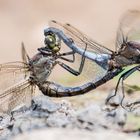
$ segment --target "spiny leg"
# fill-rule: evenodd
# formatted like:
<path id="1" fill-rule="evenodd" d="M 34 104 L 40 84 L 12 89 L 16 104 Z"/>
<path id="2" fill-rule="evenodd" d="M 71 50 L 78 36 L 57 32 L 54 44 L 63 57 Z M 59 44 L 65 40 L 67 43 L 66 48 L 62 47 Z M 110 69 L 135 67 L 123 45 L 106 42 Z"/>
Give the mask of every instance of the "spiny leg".
<path id="1" fill-rule="evenodd" d="M 67 52 L 57 55 L 59 59 L 60 58 L 61 59 L 72 63 L 75 62 L 75 54 L 74 56 L 75 52 L 73 51 L 69 51 L 71 52 Z M 73 56 L 72 59 L 69 59 L 62 56 L 67 56 L 68 55 L 72 55 Z"/>
<path id="2" fill-rule="evenodd" d="M 56 61 L 56 64 L 58 64 L 66 70 L 72 74 L 76 76 L 80 75 L 80 72 L 75 70 L 69 66 L 63 63 L 64 62 Z"/>
<path id="3" fill-rule="evenodd" d="M 58 64 L 71 73 L 77 76 L 80 75 L 83 69 L 85 61 L 85 56 L 84 55 L 86 51 L 87 47 L 87 44 L 84 51 L 84 52 L 82 56 L 80 66 L 78 71 L 76 70 L 75 70 L 67 65 L 59 61 L 57 61 Z M 66 61 L 74 63 L 75 61 L 75 54 L 74 56 L 75 52 L 71 51 L 73 52 L 68 52 L 57 55 L 60 56 L 58 57 Z M 61 56 L 71 55 L 72 54 L 73 55 L 73 59 L 71 60 L 63 57 Z"/>
<path id="4" fill-rule="evenodd" d="M 131 69 L 122 74 L 119 79 L 116 86 L 115 90 L 115 94 L 111 96 L 107 99 L 107 103 L 108 103 L 110 99 L 116 96 L 118 90 L 118 86 L 119 86 L 121 79 L 123 81 L 124 80 L 131 74 L 135 71 L 137 70 L 135 70 L 136 68 L 135 67 Z"/>
<path id="5" fill-rule="evenodd" d="M 107 105 L 109 103 L 110 99 L 116 96 L 119 84 L 122 77 L 122 74 L 118 81 L 115 89 L 115 93 L 111 96 L 107 98 L 106 103 Z"/>
<path id="6" fill-rule="evenodd" d="M 123 96 L 121 100 L 121 106 L 125 109 L 127 108 L 124 106 L 123 105 L 123 101 L 125 97 L 125 95 L 124 91 L 125 93 L 124 88 L 124 80 L 125 80 L 133 73 L 138 70 L 139 70 L 139 66 L 137 66 L 133 68 L 124 73 L 122 79 L 121 78 L 122 82 L 122 85 L 121 83 L 122 87 L 122 94 Z M 131 107 L 133 105 L 128 104 L 130 105 L 126 105 L 127 107 Z M 131 102 L 131 104 L 132 104 L 132 103 Z M 130 111 L 130 110 L 129 109 L 129 111 Z"/>
<path id="7" fill-rule="evenodd" d="M 122 78 L 122 80 L 120 81 L 122 81 L 121 85 L 122 91 L 122 95 L 123 95 L 120 103 L 122 107 L 122 108 L 126 109 L 125 108 L 123 105 L 123 101 L 125 97 L 124 88 L 124 82 L 122 82 L 126 79 Z"/>
<path id="8" fill-rule="evenodd" d="M 123 101 L 125 97 L 124 90 L 124 86 L 123 81 L 128 78 L 131 74 L 138 70 L 139 72 L 140 70 L 140 65 L 139 65 L 137 66 L 136 66 L 122 74 L 117 83 L 115 90 L 115 94 L 111 96 L 107 99 L 106 104 L 108 104 L 108 102 L 109 102 L 111 98 L 115 97 L 117 95 L 118 87 L 120 83 L 121 79 L 122 81 L 122 94 L 123 96 L 121 101 L 121 105 L 124 109 L 125 107 L 123 105 Z M 133 104 L 133 103 L 132 102 L 132 104 Z M 131 104 L 130 105 L 131 107 Z"/>
<path id="9" fill-rule="evenodd" d="M 135 102 L 130 103 L 125 106 L 129 107 L 130 109 L 129 111 L 134 111 L 136 109 L 136 107 L 138 108 L 138 106 L 135 105 L 137 105 L 140 104 L 140 100 L 134 101 Z M 136 68 L 134 72 L 137 70 L 137 71 L 140 71 L 140 65 L 136 66 Z M 135 107 L 136 106 L 136 107 Z M 135 108 L 134 108 L 135 107 Z"/>
<path id="10" fill-rule="evenodd" d="M 64 34 L 63 36 L 62 32 L 60 32 L 58 33 L 60 38 L 62 39 L 65 44 L 73 50 L 73 45 L 72 45 L 74 42 L 72 38 L 67 38 Z M 78 73 L 79 73 L 78 76 L 82 71 L 84 66 L 85 60 L 85 53 L 87 49 L 87 45 L 88 45 L 86 42 L 84 51 L 82 55 L 82 59 L 80 65 Z M 73 63 L 75 61 L 74 59 Z"/>
<path id="11" fill-rule="evenodd" d="M 84 50 L 84 52 L 82 56 L 82 59 L 80 64 L 79 71 L 81 73 L 83 69 L 85 61 L 85 56 L 84 56 L 87 49 L 87 43 L 86 46 Z"/>

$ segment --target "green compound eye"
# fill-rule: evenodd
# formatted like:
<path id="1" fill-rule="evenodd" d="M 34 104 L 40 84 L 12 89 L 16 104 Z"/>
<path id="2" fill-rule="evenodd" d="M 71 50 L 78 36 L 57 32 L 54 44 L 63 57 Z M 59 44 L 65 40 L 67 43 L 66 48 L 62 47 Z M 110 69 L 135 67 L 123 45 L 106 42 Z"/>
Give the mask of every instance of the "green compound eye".
<path id="1" fill-rule="evenodd" d="M 45 39 L 45 44 L 51 49 L 55 47 L 56 40 L 54 36 L 48 35 L 47 35 Z"/>
<path id="2" fill-rule="evenodd" d="M 47 35 L 44 42 L 45 42 L 45 43 L 50 50 L 52 50 L 52 52 L 57 53 L 60 49 L 60 41 L 57 40 L 55 35 Z"/>

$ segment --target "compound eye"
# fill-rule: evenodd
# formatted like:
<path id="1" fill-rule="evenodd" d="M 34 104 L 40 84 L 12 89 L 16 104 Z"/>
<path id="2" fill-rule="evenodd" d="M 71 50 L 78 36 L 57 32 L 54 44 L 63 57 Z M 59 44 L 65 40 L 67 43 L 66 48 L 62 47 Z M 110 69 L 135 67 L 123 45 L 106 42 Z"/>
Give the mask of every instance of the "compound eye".
<path id="1" fill-rule="evenodd" d="M 54 37 L 50 35 L 47 35 L 45 39 L 45 44 L 49 46 L 54 46 L 56 41 Z"/>

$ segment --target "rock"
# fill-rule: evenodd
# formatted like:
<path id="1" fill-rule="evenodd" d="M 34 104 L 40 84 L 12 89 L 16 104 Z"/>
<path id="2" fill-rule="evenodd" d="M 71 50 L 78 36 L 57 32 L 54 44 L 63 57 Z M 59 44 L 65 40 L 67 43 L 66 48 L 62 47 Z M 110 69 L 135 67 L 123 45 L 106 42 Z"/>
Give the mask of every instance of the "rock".
<path id="1" fill-rule="evenodd" d="M 105 135 L 104 138 L 108 137 L 108 135 L 114 140 L 116 137 L 113 139 L 113 134 L 108 134 L 110 133 L 116 133 L 122 135 L 127 138 L 125 134 L 118 132 L 124 130 L 122 129 L 126 122 L 127 116 L 127 112 L 119 106 L 115 108 L 117 109 L 111 110 L 103 108 L 101 104 L 93 104 L 89 105 L 86 107 L 82 107 L 82 109 L 74 110 L 69 101 L 63 100 L 56 103 L 51 100 L 47 97 L 42 96 L 38 96 L 33 99 L 31 108 L 24 112 L 23 113 L 16 110 L 14 110 L 13 116 L 15 117 L 14 118 L 11 123 L 11 121 L 5 117 L 3 121 L 3 126 L 2 124 L 2 120 L 0 120 L 2 131 L 0 139 L 2 138 L 5 140 L 11 140 L 11 138 L 23 133 L 23 134 L 26 133 L 25 137 L 29 138 L 31 136 L 33 135 L 35 140 L 36 138 L 37 140 L 36 133 L 42 134 L 44 138 L 44 132 L 45 134 L 47 139 L 53 139 L 55 140 L 55 137 L 50 137 L 49 133 L 52 134 L 50 133 L 56 134 L 56 138 L 60 138 L 64 139 L 66 135 L 69 135 L 68 140 L 69 138 L 73 139 L 75 138 L 79 139 L 83 139 L 84 137 L 88 139 L 94 138 L 95 139 L 102 139 L 101 135 Z M 71 137 L 71 133 L 75 134 L 75 137 Z M 60 128 L 58 129 L 50 129 L 52 128 Z M 67 130 L 61 129 L 65 127 L 65 128 Z M 27 132 L 32 135 L 29 136 Z M 66 133 L 65 135 L 62 133 Z M 137 135 L 136 133 L 133 135 Z M 39 131 L 34 131 L 37 130 Z M 112 130 L 114 131 L 109 131 Z"/>
<path id="2" fill-rule="evenodd" d="M 19 116 L 22 114 L 23 114 L 28 111 L 29 111 L 30 108 L 25 105 L 20 105 L 22 106 L 18 106 L 11 111 L 11 115 L 14 117 Z"/>
<path id="3" fill-rule="evenodd" d="M 50 98 L 46 96 L 41 95 L 39 96 L 38 96 L 34 98 L 33 97 L 32 103 L 32 107 L 36 109 L 34 110 L 37 110 L 42 111 L 40 110 L 44 111 L 47 111 L 51 113 L 52 112 L 54 112 L 60 109 L 61 105 L 58 103 L 53 102 Z"/>
<path id="4" fill-rule="evenodd" d="M 0 130 L 0 140 L 8 140 L 9 139 L 10 140 L 11 136 L 11 131 L 9 129 L 5 128 L 6 129 Z"/>
<path id="5" fill-rule="evenodd" d="M 81 122 L 82 129 L 83 127 L 82 123 L 83 124 L 84 124 L 87 130 L 88 129 L 92 129 L 97 128 L 101 125 L 99 124 L 105 124 L 103 116 L 103 112 L 101 111 L 101 107 L 97 105 L 91 105 L 87 107 L 82 109 L 79 111 L 77 111 L 77 118 L 79 122 Z M 85 124 L 86 122 L 87 124 L 87 125 Z M 93 126 L 95 127 L 90 127 Z"/>
<path id="6" fill-rule="evenodd" d="M 120 126 L 121 127 L 123 127 L 126 123 L 127 118 L 127 114 L 126 110 L 122 109 L 124 108 L 119 107 L 117 108 L 116 109 L 106 113 L 106 119 L 107 119 L 109 123 L 114 124 L 116 124 Z"/>
<path id="7" fill-rule="evenodd" d="M 47 125 L 50 127 L 63 127 L 73 122 L 73 118 L 71 116 L 64 114 L 66 113 L 56 112 L 58 113 L 51 114 L 46 121 Z"/>
<path id="8" fill-rule="evenodd" d="M 90 130 L 102 128 L 104 129 L 109 128 L 115 129 L 117 126 L 117 128 L 122 127 L 125 125 L 127 116 L 125 110 L 121 108 L 118 108 L 114 110 L 108 112 L 103 110 L 102 110 L 101 106 L 97 105 L 91 105 L 86 108 L 82 109 L 82 110 L 77 112 L 77 117 L 78 121 L 79 121 L 86 126 L 86 129 L 90 129 Z M 83 125 L 81 125 L 82 127 L 83 129 Z M 84 124 L 87 123 L 87 125 Z"/>
<path id="9" fill-rule="evenodd" d="M 61 104 L 61 108 L 59 110 L 54 113 L 50 114 L 46 121 L 48 126 L 55 127 L 60 127 L 60 126 L 62 127 L 68 125 L 73 122 L 75 118 L 74 115 L 75 117 L 75 112 L 72 108 L 70 102 L 66 101 L 67 100 L 63 100 L 59 103 Z"/>
<path id="10" fill-rule="evenodd" d="M 44 118 L 32 117 L 31 113 L 30 115 L 27 115 L 20 118 L 15 121 L 12 131 L 12 134 L 15 135 L 26 132 L 31 131 L 35 129 L 38 129 L 46 127 L 46 122 L 45 124 L 46 118 Z"/>
<path id="11" fill-rule="evenodd" d="M 13 125 L 13 121 L 11 121 L 11 116 L 5 114 L 5 115 L 2 116 L 0 122 L 0 130 L 1 130 L 8 127 Z"/>
<path id="12" fill-rule="evenodd" d="M 72 115 L 74 114 L 74 110 L 71 108 L 71 104 L 69 102 L 65 101 L 60 101 L 59 103 L 55 103 L 48 98 L 44 98 L 44 96 L 39 96 L 35 98 L 34 97 L 32 106 L 33 110 L 29 109 L 31 110 L 22 114 L 24 115 L 20 116 L 17 116 L 13 119 L 15 119 L 14 126 L 12 131 L 13 135 L 17 135 L 18 133 L 22 133 L 28 131 L 35 130 L 33 129 L 38 129 L 46 127 L 62 127 L 67 125 L 71 123 L 72 121 L 73 116 Z"/>
<path id="13" fill-rule="evenodd" d="M 40 111 L 38 110 L 34 110 L 33 112 L 32 110 L 31 116 L 37 118 L 47 118 L 49 115 L 49 113 L 45 111 L 41 110 Z"/>

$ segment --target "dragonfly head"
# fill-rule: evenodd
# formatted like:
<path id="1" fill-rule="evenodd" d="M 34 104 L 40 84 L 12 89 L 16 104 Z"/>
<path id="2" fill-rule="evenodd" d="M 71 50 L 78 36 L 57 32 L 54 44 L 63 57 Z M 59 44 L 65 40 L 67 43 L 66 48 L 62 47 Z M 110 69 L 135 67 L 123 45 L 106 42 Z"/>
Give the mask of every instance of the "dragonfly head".
<path id="1" fill-rule="evenodd" d="M 47 49 L 50 49 L 48 50 L 54 53 L 56 53 L 60 51 L 61 45 L 61 41 L 58 37 L 57 35 L 50 31 L 45 33 L 45 38 L 44 42 L 45 44 Z"/>
<path id="2" fill-rule="evenodd" d="M 140 48 L 139 50 L 140 46 L 139 48 L 140 45 L 139 44 L 132 41 L 128 41 L 130 42 L 122 43 L 120 48 L 119 53 L 120 54 L 126 58 L 128 59 L 132 58 L 137 57 L 139 58 L 140 54 Z"/>

